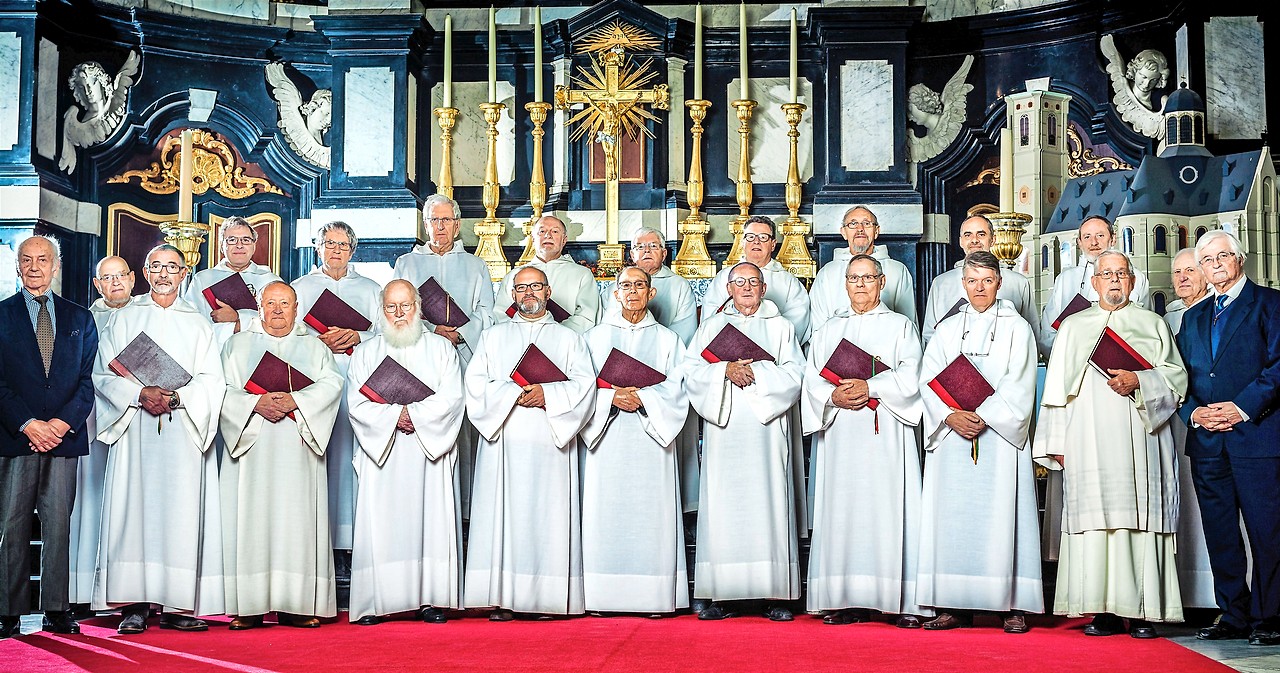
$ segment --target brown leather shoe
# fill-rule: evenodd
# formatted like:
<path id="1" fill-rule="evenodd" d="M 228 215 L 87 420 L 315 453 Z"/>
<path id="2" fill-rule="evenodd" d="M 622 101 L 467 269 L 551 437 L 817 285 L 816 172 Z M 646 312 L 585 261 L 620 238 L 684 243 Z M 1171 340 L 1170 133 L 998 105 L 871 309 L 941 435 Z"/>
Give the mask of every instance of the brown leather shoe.
<path id="1" fill-rule="evenodd" d="M 942 612 L 932 619 L 924 622 L 921 626 L 926 630 L 949 630 L 971 626 L 971 623 L 967 623 L 959 618 L 949 613 Z"/>
<path id="2" fill-rule="evenodd" d="M 1019 613 L 1010 613 L 1003 618 L 1003 629 L 1006 633 L 1015 634 L 1020 634 L 1027 633 L 1030 629 L 1023 615 Z"/>
<path id="3" fill-rule="evenodd" d="M 246 630 L 261 627 L 263 623 L 263 615 L 252 615 L 250 616 L 238 616 L 233 619 L 228 626 L 229 630 Z"/>
<path id="4" fill-rule="evenodd" d="M 288 613 L 278 612 L 277 615 L 279 624 L 283 626 L 289 626 L 297 628 L 319 628 L 321 625 L 320 619 L 314 616 L 298 615 Z"/>

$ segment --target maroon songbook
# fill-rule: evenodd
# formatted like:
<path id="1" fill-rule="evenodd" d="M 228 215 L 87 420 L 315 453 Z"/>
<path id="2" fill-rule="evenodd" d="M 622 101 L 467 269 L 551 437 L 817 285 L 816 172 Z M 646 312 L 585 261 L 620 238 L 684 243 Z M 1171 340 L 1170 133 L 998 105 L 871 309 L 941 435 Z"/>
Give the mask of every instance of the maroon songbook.
<path id="1" fill-rule="evenodd" d="M 212 309 L 217 309 L 219 300 L 236 310 L 254 310 L 258 307 L 256 298 L 239 273 L 234 273 L 204 289 L 202 293 Z"/>
<path id="2" fill-rule="evenodd" d="M 729 362 L 740 360 L 763 361 L 775 361 L 774 357 L 739 330 L 731 324 L 726 323 L 724 327 L 703 350 L 701 354 L 704 359 L 710 363 Z"/>
<path id="3" fill-rule="evenodd" d="M 927 384 L 948 407 L 965 411 L 976 411 L 979 405 L 995 392 L 989 383 L 965 355 L 961 354 Z"/>
<path id="4" fill-rule="evenodd" d="M 422 319 L 436 325 L 456 328 L 465 325 L 470 321 L 466 313 L 437 282 L 433 277 L 429 277 L 418 289 L 422 304 Z"/>
<path id="5" fill-rule="evenodd" d="M 264 353 L 260 361 L 244 387 L 247 392 L 258 395 L 280 392 L 287 392 L 291 393 L 305 388 L 313 383 L 313 381 L 283 360 L 268 351 Z M 288 418 L 295 419 L 294 415 L 291 411 Z"/>
<path id="6" fill-rule="evenodd" d="M 371 321 L 329 290 L 325 288 L 303 319 L 305 323 L 321 334 L 327 333 L 331 329 L 338 328 L 359 331 L 368 331 L 372 325 Z M 354 348 L 347 348 L 345 354 L 351 355 Z"/>
<path id="7" fill-rule="evenodd" d="M 967 298 L 961 298 L 935 323 L 935 327 L 942 322 L 960 312 L 964 306 L 968 304 Z"/>
<path id="8" fill-rule="evenodd" d="M 1054 330 L 1058 330 L 1063 320 L 1072 315 L 1091 307 L 1092 303 L 1080 294 L 1076 294 L 1051 325 Z"/>
<path id="9" fill-rule="evenodd" d="M 193 377 L 161 347 L 152 340 L 145 332 L 141 332 L 108 365 L 113 372 L 142 386 L 156 386 L 165 390 L 174 391 L 188 384 Z"/>
<path id="10" fill-rule="evenodd" d="M 359 391 L 369 399 L 380 404 L 406 405 L 421 401 L 434 394 L 434 391 L 391 357 L 387 355 L 376 369 L 372 372 Z"/>
<path id="11" fill-rule="evenodd" d="M 1089 362 L 1108 378 L 1112 378 L 1107 370 L 1116 369 L 1131 371 L 1140 371 L 1152 369 L 1153 365 L 1134 349 L 1110 327 L 1105 327 L 1090 357 Z"/>
<path id="12" fill-rule="evenodd" d="M 839 386 L 842 379 L 859 379 L 866 380 L 891 369 L 877 356 L 873 356 L 843 337 L 821 370 L 820 375 L 834 385 Z M 871 397 L 866 406 L 874 411 L 879 405 L 879 400 Z"/>
<path id="13" fill-rule="evenodd" d="M 564 308 L 560 306 L 553 300 L 548 299 L 546 310 L 551 313 L 553 319 L 557 322 L 562 322 L 571 316 Z M 518 309 L 517 304 L 513 302 L 506 310 L 507 317 L 514 317 Z"/>
<path id="14" fill-rule="evenodd" d="M 509 377 L 521 386 L 537 385 L 558 382 L 568 381 L 568 378 L 557 365 L 550 360 L 536 345 L 531 343 L 526 349 Z"/>
<path id="15" fill-rule="evenodd" d="M 607 357 L 597 377 L 597 388 L 606 389 L 615 387 L 624 388 L 628 387 L 643 388 L 662 383 L 668 378 L 662 373 L 639 360 L 625 353 L 615 347 Z"/>

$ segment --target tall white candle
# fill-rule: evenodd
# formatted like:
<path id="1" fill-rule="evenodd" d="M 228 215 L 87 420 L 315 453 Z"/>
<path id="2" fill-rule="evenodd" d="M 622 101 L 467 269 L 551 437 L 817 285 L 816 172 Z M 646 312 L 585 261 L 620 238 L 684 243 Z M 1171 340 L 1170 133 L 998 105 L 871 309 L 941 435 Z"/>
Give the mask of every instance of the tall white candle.
<path id="1" fill-rule="evenodd" d="M 488 94 L 488 102 L 495 103 L 497 96 L 497 46 L 496 13 L 495 9 L 492 5 L 489 11 L 489 32 L 488 37 L 489 41 L 488 64 L 489 81 Z"/>
<path id="2" fill-rule="evenodd" d="M 543 47 L 541 6 L 535 8 L 534 21 L 534 102 L 543 102 L 543 55 L 542 51 Z"/>
<path id="3" fill-rule="evenodd" d="M 790 101 L 793 105 L 798 102 L 798 45 L 797 12 L 794 6 L 791 10 L 790 23 L 789 82 Z"/>
<path id="4" fill-rule="evenodd" d="M 701 100 L 703 95 L 703 46 L 702 23 L 702 14 L 701 5 L 697 4 L 695 10 L 695 33 L 694 76 L 694 85 L 693 98 L 697 100 Z"/>
<path id="5" fill-rule="evenodd" d="M 452 64 L 453 60 L 452 49 L 452 28 L 451 15 L 446 14 L 444 25 L 444 72 L 443 95 L 443 107 L 452 107 Z"/>
<path id="6" fill-rule="evenodd" d="M 740 99 L 745 100 L 749 99 L 747 58 L 747 29 L 745 1 L 740 4 L 740 18 L 739 22 L 740 26 L 739 37 L 740 73 L 739 77 L 740 81 Z"/>
<path id="7" fill-rule="evenodd" d="M 181 133 L 181 151 L 179 175 L 179 183 L 180 187 L 179 194 L 178 221 L 186 222 L 193 221 L 193 134 L 191 129 L 184 129 Z"/>
<path id="8" fill-rule="evenodd" d="M 1013 146 L 1012 133 L 1009 128 L 1003 128 L 1000 133 L 1000 163 L 999 206 L 1000 212 L 1005 213 L 1014 212 L 1014 187 Z"/>

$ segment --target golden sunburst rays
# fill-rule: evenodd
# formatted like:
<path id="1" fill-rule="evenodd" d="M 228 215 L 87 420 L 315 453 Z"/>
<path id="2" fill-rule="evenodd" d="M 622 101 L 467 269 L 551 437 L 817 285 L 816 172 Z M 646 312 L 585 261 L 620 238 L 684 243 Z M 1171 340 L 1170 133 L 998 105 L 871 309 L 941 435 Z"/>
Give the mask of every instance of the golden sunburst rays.
<path id="1" fill-rule="evenodd" d="M 657 48 L 661 43 L 657 37 L 649 34 L 637 27 L 615 20 L 614 22 L 591 31 L 583 37 L 579 44 L 578 53 L 591 53 L 608 50 L 616 46 L 632 51 Z"/>
<path id="2" fill-rule="evenodd" d="M 656 136 L 644 123 L 648 120 L 660 122 L 659 118 L 645 109 L 639 95 L 644 87 L 656 79 L 659 73 L 649 69 L 654 60 L 648 59 L 637 67 L 626 57 L 619 70 L 616 100 L 597 100 L 576 113 L 565 124 L 569 126 L 577 125 L 571 136 L 571 141 L 576 141 L 587 135 L 594 139 L 603 133 L 610 135 L 625 133 L 633 140 L 641 133 L 651 138 Z M 590 70 L 578 65 L 578 75 L 572 79 L 582 90 L 608 91 L 607 74 L 599 59 L 593 53 Z M 610 117 L 616 121 L 618 129 L 609 129 Z"/>

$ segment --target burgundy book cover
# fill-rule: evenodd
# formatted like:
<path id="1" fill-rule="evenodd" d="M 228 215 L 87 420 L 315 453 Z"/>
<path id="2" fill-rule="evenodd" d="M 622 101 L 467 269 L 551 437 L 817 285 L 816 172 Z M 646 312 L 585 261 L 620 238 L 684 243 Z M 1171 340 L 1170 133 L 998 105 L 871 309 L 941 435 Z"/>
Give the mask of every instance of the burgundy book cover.
<path id="1" fill-rule="evenodd" d="M 329 290 L 325 288 L 308 313 L 303 318 L 304 322 L 318 332 L 323 334 L 334 328 L 349 329 L 357 331 L 368 331 L 372 325 L 371 321 Z M 345 354 L 351 355 L 354 348 L 347 348 Z"/>
<path id="2" fill-rule="evenodd" d="M 967 411 L 975 411 L 979 405 L 995 392 L 993 388 L 965 355 L 961 354 L 927 384 L 945 404 L 952 408 Z"/>
<path id="3" fill-rule="evenodd" d="M 961 298 L 935 323 L 935 327 L 942 322 L 960 312 L 964 306 L 968 304 L 967 298 Z"/>
<path id="4" fill-rule="evenodd" d="M 775 361 L 774 357 L 731 324 L 726 324 L 720 332 L 702 351 L 702 357 L 710 363 L 727 362 L 741 360 L 762 361 Z"/>
<path id="5" fill-rule="evenodd" d="M 247 392 L 259 395 L 277 392 L 295 392 L 310 385 L 314 382 L 287 363 L 268 351 L 264 353 L 260 361 L 244 387 Z M 288 417 L 296 420 L 293 413 L 289 413 Z"/>
<path id="6" fill-rule="evenodd" d="M 1141 371 L 1150 369 L 1154 367 L 1114 331 L 1109 327 L 1105 327 L 1093 352 L 1089 361 L 1109 377 L 1108 369 L 1120 369 L 1130 371 Z"/>
<path id="7" fill-rule="evenodd" d="M 1080 294 L 1077 293 L 1055 320 L 1052 324 L 1053 329 L 1058 330 L 1063 320 L 1074 314 L 1089 308 L 1093 304 Z"/>
<path id="8" fill-rule="evenodd" d="M 257 310 L 257 300 L 239 273 L 234 273 L 203 290 L 203 295 L 212 309 L 218 308 L 217 299 L 237 310 Z"/>
<path id="9" fill-rule="evenodd" d="M 174 391 L 188 384 L 193 377 L 143 331 L 129 343 L 109 364 L 109 368 L 118 375 L 131 380 L 143 386 L 157 386 L 165 390 Z"/>
<path id="10" fill-rule="evenodd" d="M 568 377 L 532 342 L 526 349 L 510 376 L 517 383 L 522 386 L 568 381 Z"/>
<path id="11" fill-rule="evenodd" d="M 607 389 L 615 386 L 624 388 L 629 387 L 643 388 L 662 383 L 666 380 L 666 376 L 643 362 L 615 348 L 613 348 L 597 376 L 597 388 Z"/>
<path id="12" fill-rule="evenodd" d="M 877 356 L 873 356 L 843 337 L 819 373 L 822 377 L 838 387 L 841 379 L 859 379 L 866 380 L 891 369 Z M 879 399 L 871 398 L 868 402 L 867 407 L 875 411 L 879 405 Z"/>
<path id="13" fill-rule="evenodd" d="M 436 325 L 456 328 L 465 325 L 470 321 L 466 313 L 439 284 L 432 276 L 426 280 L 418 289 L 422 304 L 422 319 Z"/>
<path id="14" fill-rule="evenodd" d="M 551 313 L 553 318 L 557 322 L 561 322 L 570 317 L 570 314 L 553 300 L 548 300 L 547 311 Z M 516 303 L 513 302 L 506 310 L 507 317 L 514 317 L 518 309 Z"/>
<path id="15" fill-rule="evenodd" d="M 421 401 L 434 394 L 434 391 L 391 357 L 387 355 L 370 375 L 360 390 L 367 398 L 380 404 L 406 405 Z"/>

